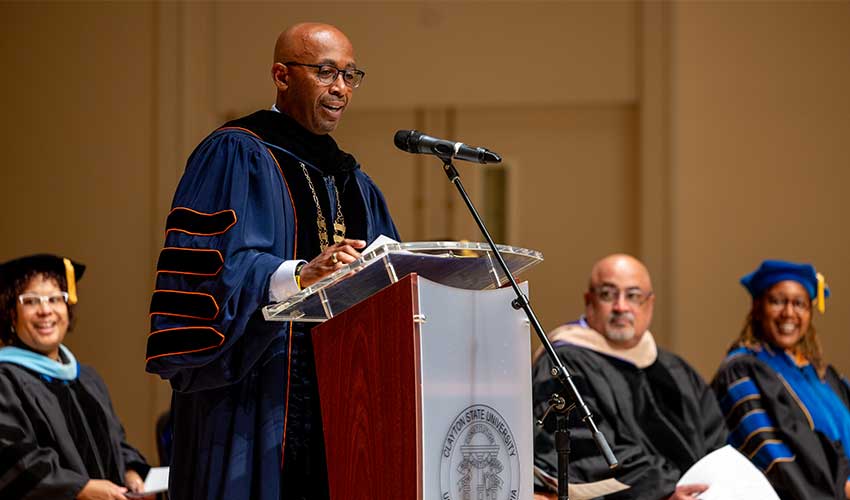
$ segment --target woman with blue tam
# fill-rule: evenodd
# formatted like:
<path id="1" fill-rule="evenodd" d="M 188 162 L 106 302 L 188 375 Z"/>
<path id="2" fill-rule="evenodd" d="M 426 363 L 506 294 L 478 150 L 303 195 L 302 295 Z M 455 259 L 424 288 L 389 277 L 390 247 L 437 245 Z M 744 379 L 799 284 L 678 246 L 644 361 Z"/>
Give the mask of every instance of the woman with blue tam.
<path id="1" fill-rule="evenodd" d="M 114 411 L 105 383 L 91 367 L 78 363 L 71 351 L 62 343 L 73 321 L 74 306 L 77 301 L 76 283 L 86 269 L 83 265 L 52 255 L 42 254 L 17 259 L 0 265 L 0 385 L 0 499 L 125 499 L 125 493 L 143 491 L 143 480 L 150 468 L 140 453 L 126 442 L 124 430 Z"/>
<path id="2" fill-rule="evenodd" d="M 850 384 L 824 361 L 812 321 L 813 309 L 824 312 L 829 291 L 823 278 L 812 265 L 766 259 L 756 271 L 743 276 L 740 281 L 752 296 L 752 305 L 743 329 L 711 382 L 730 430 L 728 441 L 762 469 L 782 500 L 847 500 L 850 496 Z"/>

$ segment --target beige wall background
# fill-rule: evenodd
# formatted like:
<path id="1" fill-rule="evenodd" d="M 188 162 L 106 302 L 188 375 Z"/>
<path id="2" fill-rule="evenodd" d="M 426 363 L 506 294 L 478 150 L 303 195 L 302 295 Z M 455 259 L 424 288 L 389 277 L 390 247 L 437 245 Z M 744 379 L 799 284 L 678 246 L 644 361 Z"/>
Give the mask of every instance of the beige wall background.
<path id="1" fill-rule="evenodd" d="M 435 159 L 398 152 L 390 140 L 396 129 L 413 128 L 493 149 L 504 155 L 508 175 L 506 243 L 542 251 L 547 260 L 528 274 L 533 303 L 546 330 L 580 315 L 589 266 L 599 257 L 618 250 L 634 253 L 649 264 L 658 297 L 653 329 L 662 344 L 682 354 L 709 379 L 741 325 L 750 301 L 736 280 L 766 257 L 811 261 L 826 275 L 834 293 L 825 316 L 814 319 L 829 361 L 850 373 L 850 266 L 847 262 L 849 201 L 844 196 L 850 153 L 850 2 L 531 2 L 347 2 L 0 3 L 0 107 L 6 116 L 0 129 L 3 163 L 0 172 L 0 261 L 41 250 L 66 254 L 88 264 L 76 328 L 66 341 L 84 362 L 94 365 L 105 378 L 131 439 L 154 461 L 153 422 L 169 404 L 169 386 L 143 371 L 148 301 L 170 199 L 188 154 L 199 140 L 225 119 L 272 105 L 274 94 L 269 75 L 273 41 L 284 27 L 300 20 L 320 20 L 340 25 L 354 42 L 360 64 L 369 73 L 335 138 L 355 154 L 383 189 L 405 240 L 480 238 Z M 472 199 L 483 201 L 482 168 L 458 164 Z"/>

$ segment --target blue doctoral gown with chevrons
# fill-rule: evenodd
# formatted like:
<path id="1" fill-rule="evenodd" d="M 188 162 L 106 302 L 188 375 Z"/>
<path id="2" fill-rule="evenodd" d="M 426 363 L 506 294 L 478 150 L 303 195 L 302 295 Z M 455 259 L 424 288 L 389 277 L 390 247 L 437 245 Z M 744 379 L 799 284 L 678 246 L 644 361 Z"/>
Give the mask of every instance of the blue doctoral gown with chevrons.
<path id="1" fill-rule="evenodd" d="M 737 348 L 730 351 L 711 384 L 716 394 L 730 430 L 729 443 L 751 459 L 766 475 L 782 500 L 845 500 L 844 487 L 850 473 L 846 450 L 841 441 L 842 435 L 847 436 L 850 423 L 850 387 L 831 366 L 827 367 L 824 379 L 820 379 L 811 365 L 797 366 L 793 359 L 783 351 L 764 346 L 760 349 Z"/>
<path id="2" fill-rule="evenodd" d="M 380 190 L 358 166 L 328 174 L 310 158 L 294 154 L 300 140 L 315 141 L 321 146 L 337 147 L 329 136 L 312 136 L 284 115 L 262 110 L 209 135 L 193 152 L 178 187 L 167 223 L 166 241 L 159 260 L 156 285 L 151 304 L 151 332 L 148 339 L 146 370 L 169 380 L 173 388 L 172 411 L 174 434 L 169 493 L 172 500 L 194 499 L 217 500 L 277 500 L 283 498 L 320 498 L 325 496 L 326 480 L 320 418 L 318 414 L 308 326 L 263 321 L 261 308 L 269 302 L 269 277 L 284 260 L 314 258 L 319 252 L 315 213 L 304 213 L 315 204 L 309 191 L 295 187 L 304 182 L 302 163 L 306 165 L 326 209 L 330 206 L 328 186 L 336 182 L 347 226 L 346 236 L 371 241 L 381 234 L 399 238 Z M 287 474 L 284 461 L 302 464 Z M 319 461 L 304 458 L 318 448 Z"/>

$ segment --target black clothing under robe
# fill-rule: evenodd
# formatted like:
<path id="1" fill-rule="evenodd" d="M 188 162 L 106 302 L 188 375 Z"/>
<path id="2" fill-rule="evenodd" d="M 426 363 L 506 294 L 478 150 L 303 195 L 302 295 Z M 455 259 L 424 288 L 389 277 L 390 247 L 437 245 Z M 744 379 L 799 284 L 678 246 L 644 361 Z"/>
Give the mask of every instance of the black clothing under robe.
<path id="1" fill-rule="evenodd" d="M 150 468 L 141 454 L 126 441 L 124 430 L 114 411 L 105 383 L 90 366 L 80 365 L 79 377 L 69 381 L 50 379 L 15 364 L 0 362 L 0 498 L 5 500 L 26 499 L 62 500 L 75 498 L 90 479 L 107 479 L 118 485 L 123 485 L 126 469 L 135 470 L 144 478 Z"/>
<path id="2" fill-rule="evenodd" d="M 655 362 L 643 369 L 626 360 L 567 343 L 555 342 L 556 351 L 568 369 L 577 388 L 593 415 L 594 421 L 605 436 L 620 463 L 619 467 L 611 471 L 600 454 L 590 433 L 576 411 L 571 412 L 569 425 L 571 442 L 569 477 L 571 482 L 593 482 L 613 477 L 631 487 L 627 490 L 605 497 L 610 500 L 655 500 L 667 497 L 672 493 L 681 475 L 700 458 L 725 444 L 726 428 L 714 394 L 696 372 L 678 356 L 659 348 Z M 553 364 L 544 356 L 536 362 L 533 371 L 533 398 L 535 419 L 541 417 L 553 392 L 563 395 L 565 391 L 550 373 Z M 557 476 L 557 459 L 554 437 L 556 418 L 549 417 L 543 428 L 534 427 L 535 465 L 551 476 Z"/>

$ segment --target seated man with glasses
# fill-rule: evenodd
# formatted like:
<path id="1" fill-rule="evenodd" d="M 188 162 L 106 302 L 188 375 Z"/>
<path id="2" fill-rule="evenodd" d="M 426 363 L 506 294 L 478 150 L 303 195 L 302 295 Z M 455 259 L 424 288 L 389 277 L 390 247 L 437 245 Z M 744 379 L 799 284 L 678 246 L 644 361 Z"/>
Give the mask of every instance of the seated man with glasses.
<path id="1" fill-rule="evenodd" d="M 585 314 L 577 321 L 561 326 L 549 334 L 555 350 L 569 370 L 579 392 L 590 409 L 599 428 L 605 435 L 621 465 L 612 471 L 599 453 L 591 434 L 572 411 L 569 425 L 571 442 L 569 477 L 571 482 L 586 483 L 613 477 L 631 487 L 627 490 L 604 498 L 611 499 L 656 500 L 660 499 L 681 500 L 694 498 L 708 487 L 700 484 L 676 486 L 681 475 L 700 458 L 725 444 L 727 432 L 715 397 L 701 377 L 681 358 L 658 347 L 649 329 L 655 299 L 648 270 L 640 261 L 628 255 L 616 254 L 604 258 L 593 266 L 588 290 L 585 294 Z M 545 421 L 544 427 L 535 427 L 535 487 L 539 498 L 554 498 L 557 458 L 554 436 L 556 421 L 553 415 Z M 553 393 L 564 394 L 563 387 L 551 376 L 552 362 L 538 351 L 533 372 L 533 397 L 535 418 L 542 416 Z"/>
<path id="2" fill-rule="evenodd" d="M 261 307 L 284 299 L 357 259 L 365 246 L 382 234 L 400 240 L 382 194 L 353 156 L 340 149 L 330 134 L 335 130 L 365 74 L 357 67 L 351 42 L 337 27 L 319 23 L 300 23 L 282 32 L 277 41 L 270 73 L 277 93 L 272 107 L 229 122 L 209 136 L 193 151 L 178 187 L 166 225 L 166 242 L 158 260 L 156 285 L 150 305 L 151 329 L 147 344 L 146 369 L 170 381 L 172 386 L 173 444 L 169 493 L 171 500 L 195 499 L 272 500 L 328 498 L 328 490 L 322 427 L 309 323 L 290 324 L 264 321 Z"/>

